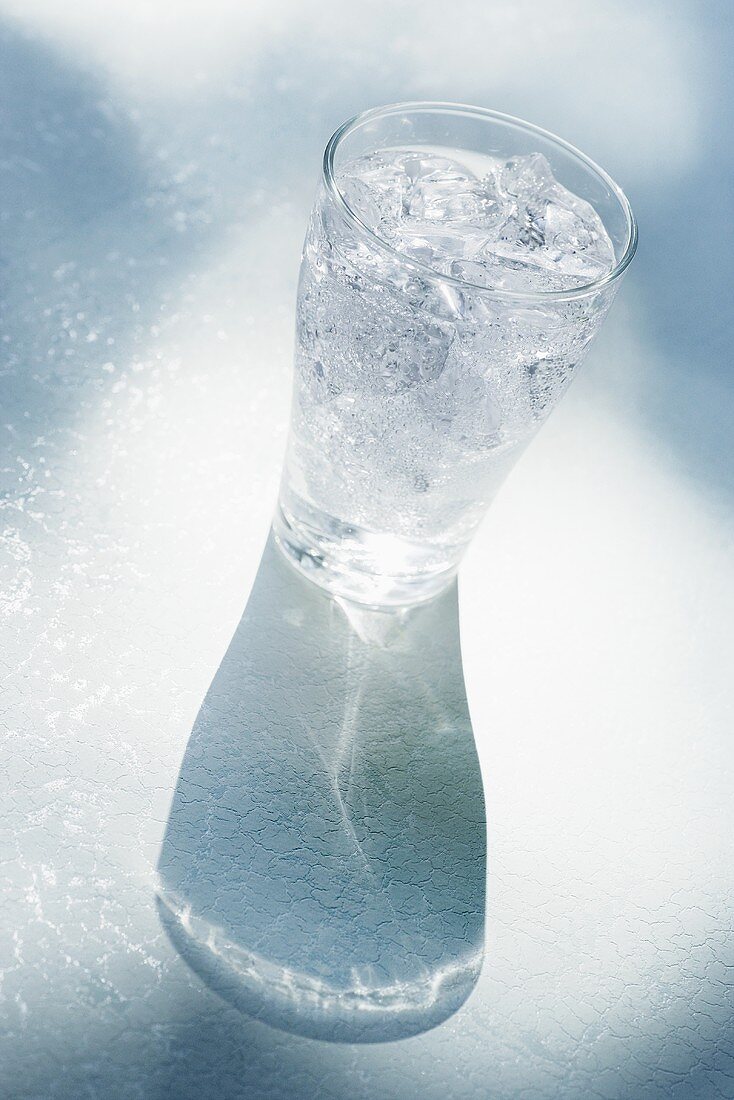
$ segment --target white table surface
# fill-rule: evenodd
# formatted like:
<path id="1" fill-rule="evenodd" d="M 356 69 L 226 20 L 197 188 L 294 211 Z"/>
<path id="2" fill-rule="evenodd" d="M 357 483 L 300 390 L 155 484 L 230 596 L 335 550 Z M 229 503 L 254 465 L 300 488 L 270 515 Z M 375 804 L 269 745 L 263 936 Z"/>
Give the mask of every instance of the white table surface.
<path id="1" fill-rule="evenodd" d="M 0 369 L 0 607 L 3 621 L 0 820 L 0 1094 L 7 1100 L 59 1098 L 493 1098 L 734 1098 L 732 627 L 734 608 L 732 474 L 733 385 L 730 366 L 732 138 L 722 113 L 731 95 L 732 12 L 728 3 L 538 2 L 369 4 L 111 3 L 0 2 L 0 276 L 4 306 Z M 340 121 L 366 106 L 415 97 L 482 103 L 548 126 L 596 157 L 626 188 L 640 221 L 640 252 L 581 378 L 512 474 L 466 559 L 460 582 L 463 664 L 487 807 L 487 944 L 483 974 L 467 1003 L 440 1026 L 409 1039 L 375 1045 L 327 1043 L 277 1030 L 230 1007 L 186 966 L 160 927 L 152 880 L 182 759 L 200 705 L 248 599 L 269 527 L 287 424 L 294 294 L 302 235 L 325 140 Z"/>

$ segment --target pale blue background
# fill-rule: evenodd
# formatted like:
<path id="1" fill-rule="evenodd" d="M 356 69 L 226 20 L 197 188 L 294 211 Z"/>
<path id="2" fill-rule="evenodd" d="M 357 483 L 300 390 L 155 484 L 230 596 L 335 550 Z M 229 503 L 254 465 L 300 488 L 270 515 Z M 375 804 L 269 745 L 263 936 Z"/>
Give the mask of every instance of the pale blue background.
<path id="1" fill-rule="evenodd" d="M 0 1093 L 9 1100 L 59 1098 L 497 1098 L 734 1098 L 731 667 L 734 602 L 730 346 L 732 277 L 731 6 L 725 2 L 580 2 L 349 4 L 2 1 L 0 5 L 0 243 L 3 316 L 0 374 L 0 613 L 3 617 L 0 836 Z M 487 961 L 476 991 L 456 1016 L 424 1035 L 381 1046 L 332 1045 L 277 1032 L 230 1009 L 184 966 L 159 927 L 152 878 L 181 761 L 198 708 L 245 604 L 267 533 L 287 425 L 292 315 L 301 238 L 325 139 L 347 115 L 378 103 L 421 96 L 479 103 L 531 119 L 584 148 L 626 188 L 640 222 L 640 252 L 583 376 L 514 472 L 466 560 L 461 583 L 463 657 L 488 813 Z"/>

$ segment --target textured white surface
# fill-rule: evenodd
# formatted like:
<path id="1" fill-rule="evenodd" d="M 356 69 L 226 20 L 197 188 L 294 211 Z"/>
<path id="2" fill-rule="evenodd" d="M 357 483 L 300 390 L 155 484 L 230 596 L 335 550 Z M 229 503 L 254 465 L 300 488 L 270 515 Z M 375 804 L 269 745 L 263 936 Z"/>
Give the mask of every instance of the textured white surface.
<path id="1" fill-rule="evenodd" d="M 0 1093 L 11 1100 L 88 1097 L 363 1098 L 734 1097 L 731 671 L 734 598 L 731 460 L 732 402 L 727 311 L 733 248 L 723 211 L 733 159 L 718 110 L 730 96 L 731 15 L 726 4 L 454 3 L 448 24 L 443 4 L 373 5 L 359 15 L 327 3 L 315 22 L 307 6 L 80 4 L 4 0 L 1 45 L 2 300 L 0 610 L 3 616 L 0 889 Z M 468 1002 L 441 1026 L 417 1037 L 377 1046 L 327 1044 L 277 1031 L 228 1007 L 188 970 L 159 927 L 153 877 L 177 777 L 197 711 L 243 609 L 261 554 L 275 497 L 287 416 L 294 293 L 301 239 L 324 141 L 339 122 L 359 107 L 419 95 L 474 101 L 531 118 L 581 145 L 624 184 L 641 221 L 641 251 L 585 372 L 511 477 L 465 562 L 461 584 L 463 664 L 488 805 L 487 953 L 482 977 Z"/>

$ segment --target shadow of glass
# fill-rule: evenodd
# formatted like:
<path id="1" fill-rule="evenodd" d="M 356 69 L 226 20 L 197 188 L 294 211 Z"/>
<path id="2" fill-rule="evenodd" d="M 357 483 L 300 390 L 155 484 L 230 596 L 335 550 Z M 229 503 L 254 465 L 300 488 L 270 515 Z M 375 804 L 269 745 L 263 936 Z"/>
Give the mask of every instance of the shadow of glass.
<path id="1" fill-rule="evenodd" d="M 463 683 L 455 585 L 428 604 L 396 613 L 372 611 L 334 601 L 285 562 L 270 537 L 248 605 L 195 722 L 177 785 L 159 861 L 159 911 L 168 935 L 185 960 L 215 991 L 245 1012 L 283 1030 L 336 1041 L 382 1041 L 419 1033 L 443 1021 L 463 1003 L 477 981 L 483 954 L 486 843 L 483 790 Z"/>

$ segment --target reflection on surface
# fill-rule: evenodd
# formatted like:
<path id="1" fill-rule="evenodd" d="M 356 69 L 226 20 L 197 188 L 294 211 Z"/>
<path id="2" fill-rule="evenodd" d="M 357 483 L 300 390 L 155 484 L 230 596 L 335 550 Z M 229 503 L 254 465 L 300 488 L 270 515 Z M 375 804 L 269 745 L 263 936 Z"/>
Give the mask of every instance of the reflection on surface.
<path id="1" fill-rule="evenodd" d="M 371 1041 L 403 1037 L 434 1026 L 458 1008 L 474 986 L 482 961 L 485 875 L 484 797 L 462 678 L 455 585 L 427 605 L 389 614 L 335 602 L 284 562 L 271 538 L 266 548 L 248 606 L 199 713 L 182 766 L 159 862 L 160 913 L 168 934 L 185 959 L 216 991 L 245 1011 L 283 1029 L 332 1040 Z"/>

